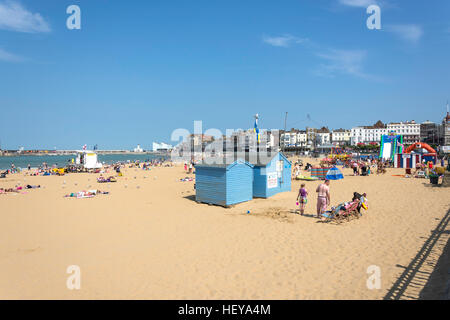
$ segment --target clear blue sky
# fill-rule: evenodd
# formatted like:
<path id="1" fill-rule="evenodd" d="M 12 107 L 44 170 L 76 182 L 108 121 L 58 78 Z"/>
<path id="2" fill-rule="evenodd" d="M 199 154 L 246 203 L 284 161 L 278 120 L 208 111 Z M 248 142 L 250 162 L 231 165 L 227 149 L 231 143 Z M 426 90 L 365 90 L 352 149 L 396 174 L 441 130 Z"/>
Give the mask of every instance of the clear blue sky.
<path id="1" fill-rule="evenodd" d="M 65 0 L 0 0 L 0 108 L 1 114 L 0 137 L 3 148 L 76 148 L 98 144 L 100 148 L 131 148 L 138 144 L 148 149 L 153 141 L 169 142 L 172 131 L 177 128 L 193 129 L 193 120 L 202 120 L 204 128 L 232 129 L 253 127 L 253 114 L 260 113 L 261 127 L 269 129 L 284 127 L 284 112 L 288 112 L 288 128 L 325 125 L 334 128 L 371 124 L 380 119 L 385 122 L 407 120 L 440 122 L 444 115 L 446 102 L 450 97 L 450 1 L 356 0 L 290 0 L 286 1 L 234 0 L 197 0 L 193 1 L 153 0 L 149 1 Z M 381 30 L 368 30 L 366 7 L 373 2 L 381 5 Z M 66 9 L 71 3 L 81 7 L 81 30 L 68 30 L 66 26 Z"/>

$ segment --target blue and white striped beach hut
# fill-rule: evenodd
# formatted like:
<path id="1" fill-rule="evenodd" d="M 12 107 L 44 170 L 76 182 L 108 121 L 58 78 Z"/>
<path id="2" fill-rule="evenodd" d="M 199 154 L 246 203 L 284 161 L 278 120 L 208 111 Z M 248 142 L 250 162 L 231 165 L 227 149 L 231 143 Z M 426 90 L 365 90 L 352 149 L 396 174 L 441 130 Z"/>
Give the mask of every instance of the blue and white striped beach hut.
<path id="1" fill-rule="evenodd" d="M 252 200 L 253 196 L 253 165 L 243 160 L 239 159 L 233 162 L 231 161 L 221 160 L 219 164 L 209 164 L 203 163 L 195 165 L 196 181 L 196 201 L 215 205 L 228 206 L 247 201 Z"/>
<path id="2" fill-rule="evenodd" d="M 277 152 L 270 155 L 258 155 L 255 157 L 250 156 L 248 161 L 254 165 L 253 171 L 254 175 L 253 186 L 253 196 L 259 198 L 268 198 L 281 192 L 291 191 L 291 170 L 292 164 L 283 153 Z"/>

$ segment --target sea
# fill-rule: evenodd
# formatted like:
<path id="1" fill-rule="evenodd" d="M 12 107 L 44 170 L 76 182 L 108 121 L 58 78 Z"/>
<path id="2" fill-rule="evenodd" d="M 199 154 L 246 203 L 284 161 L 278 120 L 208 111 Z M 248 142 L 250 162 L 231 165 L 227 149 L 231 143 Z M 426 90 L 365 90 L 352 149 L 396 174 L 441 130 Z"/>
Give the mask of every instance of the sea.
<path id="1" fill-rule="evenodd" d="M 49 166 L 55 165 L 63 167 L 70 163 L 74 159 L 76 158 L 76 155 L 44 155 L 40 156 L 34 155 L 27 155 L 25 156 L 0 156 L 0 170 L 10 169 L 12 163 L 17 168 L 25 169 L 29 165 L 33 168 L 37 168 L 45 162 Z M 164 159 L 170 156 L 148 154 L 98 154 L 98 161 L 105 164 L 110 164 L 118 162 L 125 162 L 129 161 L 133 162 L 138 160 L 142 162 L 150 160 L 155 160 Z"/>

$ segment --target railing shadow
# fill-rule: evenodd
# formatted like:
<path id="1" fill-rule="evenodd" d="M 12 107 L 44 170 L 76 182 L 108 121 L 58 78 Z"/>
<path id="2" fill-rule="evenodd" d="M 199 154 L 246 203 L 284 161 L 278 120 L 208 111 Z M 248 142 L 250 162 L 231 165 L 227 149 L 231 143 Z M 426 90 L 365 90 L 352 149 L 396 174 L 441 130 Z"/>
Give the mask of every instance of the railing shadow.
<path id="1" fill-rule="evenodd" d="M 422 266 L 432 251 L 441 236 L 446 233 L 446 228 L 450 221 L 450 209 L 449 209 L 436 228 L 427 239 L 422 247 L 407 267 L 396 265 L 405 269 L 397 280 L 385 296 L 384 300 L 398 300 L 404 298 L 412 298 L 405 295 L 405 293 L 409 286 L 417 284 L 417 279 L 424 279 L 423 274 L 424 272 L 419 271 Z M 418 296 L 421 299 L 427 299 L 422 294 Z M 448 254 L 448 251 L 444 250 L 443 255 Z M 428 280 L 426 286 L 431 284 Z M 425 273 L 428 275 L 431 273 Z"/>
<path id="2" fill-rule="evenodd" d="M 450 264 L 450 239 L 448 239 L 444 249 L 437 262 L 426 284 L 419 294 L 419 299 L 424 300 L 431 300 L 450 299 L 450 294 L 449 290 L 450 280 L 449 268 Z M 450 231 L 444 231 L 448 234 Z"/>

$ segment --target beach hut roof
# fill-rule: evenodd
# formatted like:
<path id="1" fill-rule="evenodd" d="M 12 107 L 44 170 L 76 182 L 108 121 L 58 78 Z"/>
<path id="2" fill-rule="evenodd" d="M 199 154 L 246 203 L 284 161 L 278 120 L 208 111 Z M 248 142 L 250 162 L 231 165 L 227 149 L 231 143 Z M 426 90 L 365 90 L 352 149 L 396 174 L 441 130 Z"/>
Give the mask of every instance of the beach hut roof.
<path id="1" fill-rule="evenodd" d="M 203 161 L 195 165 L 196 168 L 204 167 L 207 168 L 225 168 L 228 170 L 237 164 L 245 164 L 252 168 L 254 167 L 253 165 L 248 162 L 241 159 L 237 159 L 237 160 L 232 157 L 221 157 L 219 158 L 213 158 L 206 160 L 208 161 Z"/>
<path id="2" fill-rule="evenodd" d="M 211 158 L 206 161 L 205 160 L 197 164 L 196 163 L 196 167 L 212 167 L 227 168 L 235 164 L 238 160 L 241 163 L 245 163 L 252 167 L 256 166 L 260 167 L 263 166 L 267 166 L 279 153 L 290 165 L 291 163 L 287 158 L 282 152 L 278 152 L 270 153 L 265 156 L 259 156 L 259 154 L 255 152 L 252 153 L 248 153 L 240 154 L 237 159 L 237 161 L 235 157 L 225 157 Z M 249 159 L 247 161 L 243 159 Z"/>
<path id="3" fill-rule="evenodd" d="M 260 157 L 258 153 L 249 154 L 249 162 L 255 166 L 265 166 L 271 162 L 274 158 L 276 156 L 279 154 L 283 158 L 290 164 L 291 164 L 291 161 L 281 152 L 276 152 L 274 153 L 270 153 L 266 155 L 268 156 Z M 257 160 L 252 160 L 255 159 Z"/>

